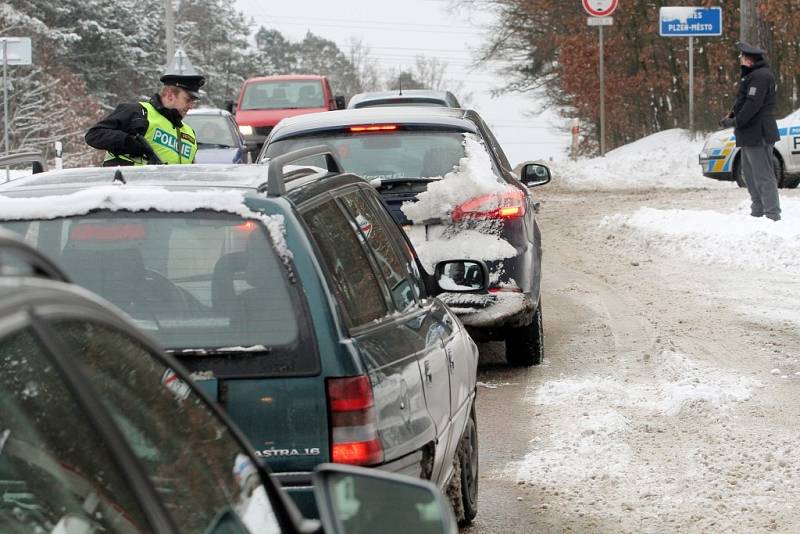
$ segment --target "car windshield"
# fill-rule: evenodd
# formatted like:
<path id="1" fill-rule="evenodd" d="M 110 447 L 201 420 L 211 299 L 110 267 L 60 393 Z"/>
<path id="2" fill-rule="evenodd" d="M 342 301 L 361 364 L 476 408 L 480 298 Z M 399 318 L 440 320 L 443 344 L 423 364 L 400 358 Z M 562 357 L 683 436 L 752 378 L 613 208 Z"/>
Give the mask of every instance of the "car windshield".
<path id="1" fill-rule="evenodd" d="M 454 169 L 465 155 L 464 143 L 466 133 L 451 131 L 378 131 L 374 133 L 343 132 L 339 131 L 329 133 L 282 140 L 271 143 L 267 148 L 266 157 L 274 157 L 296 149 L 320 145 L 328 145 L 334 149 L 345 171 L 354 173 L 368 180 L 378 178 L 384 179 L 425 178 L 440 177 Z M 300 160 L 294 163 L 325 167 L 325 163 L 321 156 Z"/>
<path id="2" fill-rule="evenodd" d="M 250 83 L 246 85 L 239 109 L 243 110 L 262 109 L 321 108 L 326 106 L 321 82 L 317 80 L 306 80 L 288 81 L 282 80 L 280 81 L 258 82 Z"/>
<path id="3" fill-rule="evenodd" d="M 228 120 L 225 116 L 219 115 L 189 114 L 183 120 L 195 131 L 199 147 L 202 148 L 206 145 L 213 145 L 219 147 L 234 147 L 238 144 Z"/>
<path id="4" fill-rule="evenodd" d="M 197 212 L 186 214 L 99 212 L 90 215 L 39 221 L 0 223 L 7 228 L 23 235 L 26 241 L 52 258 L 62 267 L 70 279 L 107 299 L 128 314 L 138 326 L 151 334 L 166 348 L 184 351 L 191 349 L 238 350 L 254 354 L 281 347 L 294 346 L 299 336 L 294 303 L 287 289 L 286 268 L 276 254 L 266 231 L 260 223 L 232 215 L 213 212 Z"/>

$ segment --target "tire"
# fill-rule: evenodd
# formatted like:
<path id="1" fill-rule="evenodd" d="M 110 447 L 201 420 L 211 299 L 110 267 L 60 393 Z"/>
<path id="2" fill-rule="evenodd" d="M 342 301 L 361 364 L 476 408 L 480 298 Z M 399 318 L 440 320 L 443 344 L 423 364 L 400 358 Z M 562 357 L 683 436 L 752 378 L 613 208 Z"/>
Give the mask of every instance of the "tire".
<path id="1" fill-rule="evenodd" d="M 741 155 L 737 155 L 734 162 L 733 171 L 733 176 L 735 181 L 740 188 L 746 188 L 747 186 L 742 175 L 741 162 Z"/>
<path id="2" fill-rule="evenodd" d="M 517 327 L 509 329 L 506 338 L 506 359 L 508 364 L 512 366 L 523 367 L 527 367 L 541 364 L 544 358 L 544 337 L 541 304 L 541 299 L 538 304 L 531 323 L 523 327 Z"/>
<path id="3" fill-rule="evenodd" d="M 454 468 L 451 480 L 447 487 L 446 493 L 450 501 L 459 526 L 469 525 L 477 515 L 478 504 L 479 463 L 477 426 L 475 413 L 473 408 L 453 459 L 454 463 Z"/>

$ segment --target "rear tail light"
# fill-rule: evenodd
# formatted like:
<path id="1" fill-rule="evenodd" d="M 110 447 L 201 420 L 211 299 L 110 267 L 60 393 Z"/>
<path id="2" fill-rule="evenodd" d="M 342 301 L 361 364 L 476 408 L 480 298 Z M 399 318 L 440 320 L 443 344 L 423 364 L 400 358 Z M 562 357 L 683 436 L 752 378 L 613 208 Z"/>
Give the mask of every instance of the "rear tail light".
<path id="1" fill-rule="evenodd" d="M 327 379 L 326 384 L 328 404 L 331 417 L 331 460 L 336 463 L 356 465 L 373 465 L 383 462 L 383 450 L 377 431 L 377 421 L 371 384 L 366 374 L 360 376 Z"/>
<path id="2" fill-rule="evenodd" d="M 466 219 L 483 219 L 506 220 L 519 218 L 525 215 L 526 209 L 525 194 L 517 189 L 512 189 L 503 193 L 488 194 L 473 198 L 461 204 L 454 209 L 451 215 L 452 220 L 457 222 Z"/>

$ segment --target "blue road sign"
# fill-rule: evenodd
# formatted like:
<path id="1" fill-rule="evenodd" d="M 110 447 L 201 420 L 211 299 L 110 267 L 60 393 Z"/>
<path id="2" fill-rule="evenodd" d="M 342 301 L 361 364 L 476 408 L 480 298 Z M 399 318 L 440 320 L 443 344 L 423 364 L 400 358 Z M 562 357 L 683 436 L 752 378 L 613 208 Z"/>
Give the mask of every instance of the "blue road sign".
<path id="1" fill-rule="evenodd" d="M 660 35 L 668 37 L 720 36 L 722 32 L 722 13 L 720 7 L 703 8 L 699 7 L 660 7 Z"/>

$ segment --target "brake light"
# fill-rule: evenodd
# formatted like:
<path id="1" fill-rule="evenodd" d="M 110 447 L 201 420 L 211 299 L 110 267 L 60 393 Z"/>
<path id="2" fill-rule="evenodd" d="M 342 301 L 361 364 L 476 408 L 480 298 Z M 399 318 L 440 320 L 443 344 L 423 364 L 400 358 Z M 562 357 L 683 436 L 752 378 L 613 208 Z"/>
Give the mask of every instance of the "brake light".
<path id="1" fill-rule="evenodd" d="M 382 125 L 356 126 L 349 127 L 350 132 L 358 133 L 369 132 L 392 131 L 397 130 L 397 125 L 387 124 Z"/>
<path id="2" fill-rule="evenodd" d="M 331 460 L 336 463 L 356 465 L 374 465 L 383 461 L 383 448 L 377 433 L 377 421 L 371 384 L 366 374 L 352 377 L 326 379 L 327 398 L 331 419 Z"/>
<path id="3" fill-rule="evenodd" d="M 501 194 L 488 194 L 473 198 L 456 207 L 451 214 L 452 221 L 460 221 L 466 219 L 492 219 L 507 220 L 522 217 L 526 212 L 525 194 L 517 189 L 512 189 Z"/>
<path id="4" fill-rule="evenodd" d="M 249 233 L 256 229 L 256 224 L 253 220 L 248 220 L 244 222 L 235 226 L 235 228 L 245 233 Z"/>
<path id="5" fill-rule="evenodd" d="M 112 224 L 108 225 L 90 224 L 81 224 L 71 227 L 69 238 L 72 241 L 114 241 L 141 240 L 145 238 L 145 227 L 141 224 Z"/>

